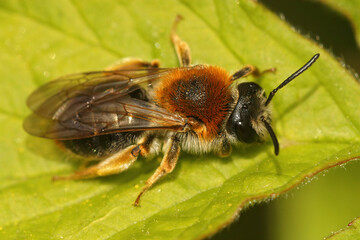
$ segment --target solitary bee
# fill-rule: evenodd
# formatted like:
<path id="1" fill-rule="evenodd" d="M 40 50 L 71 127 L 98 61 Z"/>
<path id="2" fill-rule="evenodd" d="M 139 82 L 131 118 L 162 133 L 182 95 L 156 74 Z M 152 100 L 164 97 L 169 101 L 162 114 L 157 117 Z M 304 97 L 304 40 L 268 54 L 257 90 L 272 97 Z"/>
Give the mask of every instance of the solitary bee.
<path id="1" fill-rule="evenodd" d="M 232 149 L 231 145 L 239 142 L 248 143 L 263 141 L 268 132 L 272 140 L 276 155 L 279 155 L 279 145 L 275 134 L 270 125 L 271 115 L 268 106 L 276 92 L 312 65 L 320 55 L 314 55 L 309 61 L 272 91 L 267 98 L 263 89 L 255 82 L 244 82 L 234 86 L 234 81 L 251 74 L 256 75 L 260 74 L 256 67 L 248 65 L 231 75 L 220 67 L 207 65 L 191 65 L 189 45 L 176 34 L 176 26 L 181 17 L 176 17 L 171 33 L 171 40 L 175 48 L 180 64 L 179 68 L 160 68 L 158 61 L 147 62 L 139 60 L 129 60 L 107 71 L 89 72 L 64 76 L 40 87 L 29 96 L 27 104 L 34 113 L 25 119 L 24 126 L 25 130 L 32 135 L 56 140 L 63 147 L 84 158 L 101 160 L 96 164 L 82 169 L 69 176 L 55 176 L 54 180 L 74 179 L 74 180 L 91 178 L 119 173 L 129 168 L 139 156 L 148 157 L 163 150 L 164 155 L 160 165 L 149 179 L 135 200 L 134 205 L 138 205 L 142 194 L 161 178 L 174 170 L 179 157 L 180 149 L 192 153 L 207 153 L 212 151 L 222 157 L 230 155 Z"/>

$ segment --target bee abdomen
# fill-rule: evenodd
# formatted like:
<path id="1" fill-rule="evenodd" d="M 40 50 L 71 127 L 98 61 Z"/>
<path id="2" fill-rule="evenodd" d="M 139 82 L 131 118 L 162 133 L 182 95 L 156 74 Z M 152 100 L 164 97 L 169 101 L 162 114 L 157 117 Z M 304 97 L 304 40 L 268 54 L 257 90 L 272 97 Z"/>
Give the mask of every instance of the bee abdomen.
<path id="1" fill-rule="evenodd" d="M 75 154 L 83 157 L 96 158 L 101 158 L 109 156 L 135 143 L 138 138 L 144 131 L 134 131 L 132 132 L 123 132 L 101 135 L 96 136 L 87 138 L 79 139 L 66 140 L 60 141 L 63 146 Z M 148 101 L 148 97 L 144 89 L 137 86 L 132 86 L 137 90 L 133 91 L 130 89 L 129 96 L 133 98 L 145 101 Z"/>
<path id="2" fill-rule="evenodd" d="M 140 132 L 125 132 L 109 134 L 96 136 L 88 138 L 67 140 L 60 141 L 63 146 L 75 154 L 79 155 L 83 157 L 96 158 L 102 158 L 113 154 L 135 143 L 138 138 L 143 132 L 139 131 Z"/>

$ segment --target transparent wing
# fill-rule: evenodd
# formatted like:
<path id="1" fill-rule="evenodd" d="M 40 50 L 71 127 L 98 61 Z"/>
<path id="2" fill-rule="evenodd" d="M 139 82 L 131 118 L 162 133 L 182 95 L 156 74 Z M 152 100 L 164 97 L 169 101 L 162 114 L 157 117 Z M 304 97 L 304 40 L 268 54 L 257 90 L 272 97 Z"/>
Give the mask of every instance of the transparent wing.
<path id="1" fill-rule="evenodd" d="M 46 118 L 55 117 L 69 106 L 79 102 L 83 102 L 84 106 L 94 104 L 107 98 L 118 98 L 131 92 L 136 90 L 143 85 L 151 83 L 167 73 L 170 69 L 141 69 L 137 70 L 125 70 L 111 71 L 89 72 L 69 75 L 61 77 L 42 86 L 32 93 L 27 100 L 28 107 L 35 113 Z M 84 101 L 86 98 L 89 102 Z M 77 111 L 81 111 L 80 107 Z"/>
<path id="2" fill-rule="evenodd" d="M 182 129 L 185 125 L 185 120 L 176 114 L 170 112 L 143 98 L 138 98 L 132 94 L 139 89 L 141 85 L 148 84 L 159 79 L 170 71 L 170 69 L 153 69 L 149 70 L 126 70 L 106 72 L 95 72 L 69 75 L 49 83 L 41 87 L 30 96 L 27 103 L 34 113 L 27 118 L 24 123 L 24 127 L 26 131 L 33 135 L 48 138 L 61 140 L 82 138 L 111 133 L 130 131 L 139 131 L 153 129 L 170 129 L 177 130 Z"/>

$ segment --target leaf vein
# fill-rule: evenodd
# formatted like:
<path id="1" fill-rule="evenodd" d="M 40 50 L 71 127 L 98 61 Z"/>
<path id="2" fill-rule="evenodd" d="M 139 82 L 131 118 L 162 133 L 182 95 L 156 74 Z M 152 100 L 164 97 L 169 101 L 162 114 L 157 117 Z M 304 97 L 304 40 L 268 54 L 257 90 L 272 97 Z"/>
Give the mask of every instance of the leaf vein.
<path id="1" fill-rule="evenodd" d="M 13 10 L 3 7 L 2 8 L 3 11 L 9 13 L 16 15 L 20 18 L 26 18 L 41 25 L 59 33 L 70 38 L 84 43 L 90 46 L 96 47 L 100 47 L 113 55 L 117 56 L 117 58 L 120 54 L 112 50 L 113 49 L 105 48 L 104 46 L 100 46 L 89 41 L 88 41 L 84 38 L 78 36 L 74 34 L 69 33 L 58 27 L 47 22 L 27 14 L 21 14 Z"/>

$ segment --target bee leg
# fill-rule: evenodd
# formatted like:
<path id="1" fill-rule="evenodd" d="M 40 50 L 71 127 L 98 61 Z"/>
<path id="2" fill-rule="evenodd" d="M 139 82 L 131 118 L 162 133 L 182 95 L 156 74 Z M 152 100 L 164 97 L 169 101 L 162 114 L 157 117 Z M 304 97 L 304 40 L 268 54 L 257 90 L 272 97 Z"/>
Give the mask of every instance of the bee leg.
<path id="1" fill-rule="evenodd" d="M 232 76 L 232 80 L 235 80 L 240 78 L 245 77 L 249 75 L 253 75 L 253 76 L 257 77 L 263 74 L 271 72 L 274 73 L 276 70 L 276 68 L 272 68 L 264 70 L 260 72 L 257 67 L 256 67 L 252 65 L 247 65 L 241 69 L 233 74 Z"/>
<path id="2" fill-rule="evenodd" d="M 174 21 L 171 33 L 171 40 L 173 44 L 176 51 L 177 56 L 180 64 L 180 66 L 189 66 L 191 63 L 191 58 L 190 49 L 187 43 L 184 41 L 177 35 L 176 30 L 178 22 L 183 18 L 179 15 L 177 15 L 175 21 Z"/>
<path id="3" fill-rule="evenodd" d="M 130 146 L 107 158 L 97 164 L 84 169 L 82 169 L 69 176 L 54 176 L 52 181 L 63 180 L 74 180 L 94 178 L 99 176 L 103 176 L 110 175 L 122 172 L 126 170 L 135 162 L 139 155 L 146 156 L 149 154 L 150 146 L 154 138 L 153 136 L 146 136 L 141 140 L 139 144 Z"/>
<path id="4" fill-rule="evenodd" d="M 221 146 L 217 153 L 219 157 L 220 157 L 224 158 L 229 156 L 230 155 L 232 151 L 232 147 L 230 143 L 225 139 L 224 139 L 221 144 Z"/>
<path id="5" fill-rule="evenodd" d="M 156 170 L 152 176 L 146 181 L 145 185 L 142 190 L 138 195 L 134 203 L 134 206 L 138 206 L 140 201 L 141 196 L 155 183 L 161 178 L 174 170 L 175 167 L 179 156 L 180 150 L 180 146 L 179 139 L 175 134 L 170 140 L 169 146 L 166 152 L 160 165 Z"/>
<path id="6" fill-rule="evenodd" d="M 144 69 L 154 69 L 159 68 L 160 64 L 160 61 L 158 60 L 153 60 L 150 62 L 144 61 L 140 59 L 134 58 L 127 58 L 125 59 L 120 61 L 120 63 L 118 62 L 111 65 L 104 70 L 108 71 L 125 70 Z"/>

